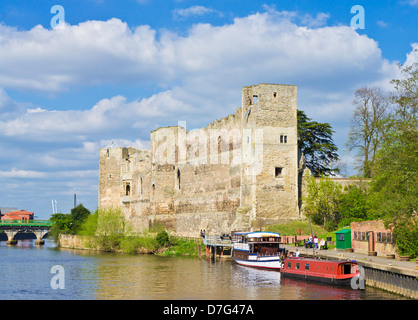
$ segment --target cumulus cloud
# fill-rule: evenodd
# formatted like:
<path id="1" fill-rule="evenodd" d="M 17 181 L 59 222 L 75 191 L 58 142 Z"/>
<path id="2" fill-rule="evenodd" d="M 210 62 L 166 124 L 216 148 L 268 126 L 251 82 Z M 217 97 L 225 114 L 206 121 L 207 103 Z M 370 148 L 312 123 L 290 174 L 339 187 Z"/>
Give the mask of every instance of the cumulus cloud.
<path id="1" fill-rule="evenodd" d="M 171 86 L 205 76 L 212 82 L 227 76 L 227 81 L 245 80 L 251 82 L 259 78 L 282 78 L 295 83 L 301 79 L 311 80 L 313 76 L 326 79 L 337 72 L 346 78 L 369 67 L 368 78 L 377 77 L 382 63 L 380 51 L 376 42 L 365 36 L 360 36 L 348 26 L 309 28 L 323 24 L 329 15 L 320 13 L 315 17 L 301 16 L 305 23 L 302 27 L 293 22 L 295 14 L 272 11 L 235 19 L 232 24 L 220 26 L 205 24 L 195 24 L 185 36 L 163 30 L 157 38 L 157 31 L 147 26 L 139 26 L 132 29 L 125 23 L 116 18 L 105 21 L 89 21 L 67 27 L 63 30 L 51 30 L 38 26 L 28 31 L 21 31 L 0 24 L 0 86 L 4 88 L 40 90 L 50 92 L 68 90 L 73 86 L 91 86 L 109 83 L 128 84 L 155 83 L 161 86 Z"/>

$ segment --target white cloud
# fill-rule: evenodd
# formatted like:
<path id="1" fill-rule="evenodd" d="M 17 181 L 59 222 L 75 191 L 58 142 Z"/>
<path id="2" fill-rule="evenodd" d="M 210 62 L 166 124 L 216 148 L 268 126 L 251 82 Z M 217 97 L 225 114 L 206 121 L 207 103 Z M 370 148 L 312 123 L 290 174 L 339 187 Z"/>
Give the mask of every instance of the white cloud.
<path id="1" fill-rule="evenodd" d="M 414 6 L 412 7 L 418 6 L 418 0 L 406 0 L 404 1 L 400 1 L 401 4 L 405 4 L 407 5 Z"/>
<path id="2" fill-rule="evenodd" d="M 354 90 L 363 85 L 387 85 L 398 73 L 396 65 L 382 58 L 378 43 L 365 35 L 360 35 L 348 26 L 324 26 L 330 15 L 321 12 L 313 16 L 277 10 L 269 6 L 265 12 L 235 19 L 232 23 L 219 26 L 204 24 L 193 25 L 184 36 L 168 31 L 157 31 L 148 26 L 130 27 L 118 19 L 84 22 L 77 25 L 68 25 L 62 30 L 49 30 L 38 26 L 28 31 L 19 30 L 0 24 L 0 146 L 9 152 L 1 154 L 0 175 L 6 181 L 4 185 L 14 185 L 14 178 L 55 179 L 57 184 L 46 185 L 28 184 L 28 190 L 42 190 L 44 195 L 67 194 L 80 190 L 87 194 L 94 194 L 97 190 L 98 149 L 114 143 L 118 146 L 131 146 L 143 149 L 149 149 L 149 132 L 159 126 L 176 125 L 178 121 L 187 121 L 187 130 L 199 127 L 234 112 L 241 105 L 241 86 L 262 83 L 276 83 L 298 85 L 298 106 L 316 121 L 330 122 L 336 132 L 335 139 L 340 146 L 345 142 L 352 107 L 351 103 Z M 145 97 L 127 98 L 122 95 L 101 99 L 85 110 L 75 110 L 70 106 L 57 108 L 34 105 L 12 99 L 7 93 L 8 89 L 58 94 L 77 86 L 96 88 L 103 84 L 139 86 L 143 83 L 153 83 L 159 89 Z M 413 49 L 406 57 L 408 64 L 417 60 L 418 44 L 412 44 Z"/>
<path id="3" fill-rule="evenodd" d="M 305 14 L 302 19 L 302 24 L 311 27 L 321 27 L 326 25 L 327 21 L 330 16 L 329 14 L 320 12 L 314 17 L 313 17 L 309 14 Z"/>
<path id="4" fill-rule="evenodd" d="M 361 36 L 349 27 L 341 26 L 319 28 L 328 18 L 328 14 L 318 13 L 315 18 L 308 15 L 300 16 L 304 26 L 299 26 L 294 22 L 296 13 L 271 11 L 263 13 L 258 13 L 242 18 L 236 18 L 232 24 L 220 26 L 205 24 L 194 25 L 185 37 L 163 30 L 157 40 L 157 31 L 147 26 L 141 26 L 131 29 L 119 19 L 104 21 L 89 21 L 72 26 L 67 26 L 65 30 L 48 30 L 38 26 L 26 32 L 0 25 L 0 86 L 6 89 L 32 89 L 50 92 L 68 90 L 73 86 L 92 86 L 109 83 L 116 84 L 128 84 L 153 83 L 167 87 L 175 85 L 182 87 L 187 83 L 201 81 L 207 86 L 221 79 L 230 83 L 264 81 L 276 82 L 279 77 L 281 82 L 297 84 L 301 81 L 317 78 L 324 82 L 339 74 L 341 80 L 353 84 L 353 74 L 360 73 L 367 75 L 367 81 L 371 78 L 378 78 L 383 62 L 377 43 L 366 36 Z"/>
<path id="5" fill-rule="evenodd" d="M 198 5 L 195 5 L 185 9 L 175 9 L 173 12 L 175 18 L 186 18 L 192 16 L 203 16 L 203 15 L 215 12 L 213 9 Z"/>
<path id="6" fill-rule="evenodd" d="M 45 174 L 42 172 L 26 170 L 20 170 L 14 167 L 9 171 L 0 171 L 0 177 L 5 178 L 44 178 Z"/>

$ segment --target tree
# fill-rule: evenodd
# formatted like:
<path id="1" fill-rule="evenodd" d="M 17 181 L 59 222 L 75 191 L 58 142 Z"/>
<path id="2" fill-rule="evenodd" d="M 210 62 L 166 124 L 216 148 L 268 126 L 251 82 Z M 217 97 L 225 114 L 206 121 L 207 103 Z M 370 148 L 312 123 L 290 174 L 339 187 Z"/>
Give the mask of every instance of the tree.
<path id="1" fill-rule="evenodd" d="M 376 156 L 375 175 L 371 185 L 373 196 L 372 210 L 374 215 L 383 217 L 386 227 L 393 229 L 398 249 L 401 254 L 418 255 L 418 230 L 418 219 L 417 215 L 418 197 L 418 129 L 417 114 L 418 96 L 417 92 L 418 82 L 418 63 L 401 69 L 404 78 L 391 81 L 395 86 L 396 93 L 393 98 L 395 105 L 395 111 L 389 119 L 389 126 L 382 145 Z"/>
<path id="2" fill-rule="evenodd" d="M 106 208 L 98 211 L 97 224 L 96 234 L 98 243 L 102 250 L 108 251 L 112 251 L 119 247 L 120 243 L 124 236 L 130 233 L 125 218 L 120 209 L 116 208 Z"/>
<path id="3" fill-rule="evenodd" d="M 319 123 L 307 117 L 307 116 L 303 111 L 299 110 L 297 111 L 298 133 L 298 146 L 299 152 L 302 152 L 305 157 L 306 165 L 311 171 L 313 175 L 317 177 L 322 175 L 326 176 L 330 175 L 334 175 L 340 171 L 335 168 L 331 168 L 331 164 L 339 160 L 338 149 L 334 143 L 332 137 L 333 132 L 331 125 L 327 123 Z"/>
<path id="4" fill-rule="evenodd" d="M 58 213 L 51 215 L 50 221 L 54 222 L 50 232 L 53 237 L 57 240 L 60 233 L 67 234 L 74 234 L 78 233 L 83 223 L 90 215 L 90 211 L 81 204 L 72 209 L 70 214 L 66 214 Z"/>
<path id="5" fill-rule="evenodd" d="M 77 206 L 72 209 L 70 215 L 73 222 L 72 230 L 75 234 L 76 233 L 80 230 L 80 228 L 84 221 L 89 215 L 90 217 L 90 211 L 81 204 L 78 204 Z"/>
<path id="6" fill-rule="evenodd" d="M 345 188 L 344 187 L 344 192 L 340 195 L 339 202 L 339 208 L 341 220 L 339 226 L 343 227 L 348 225 L 354 221 L 362 221 L 368 219 L 367 210 L 367 195 L 366 188 L 362 188 L 355 185 L 351 185 Z"/>
<path id="7" fill-rule="evenodd" d="M 342 191 L 341 185 L 332 181 L 333 180 L 327 177 L 322 178 L 317 181 L 314 176 L 310 176 L 307 185 L 307 195 L 304 199 L 304 209 L 306 214 L 310 215 L 314 223 L 320 225 L 324 225 L 325 229 L 329 231 L 335 229 L 340 219 L 339 207 L 339 203 Z"/>
<path id="8" fill-rule="evenodd" d="M 51 215 L 50 219 L 53 223 L 53 224 L 49 233 L 55 240 L 57 240 L 59 236 L 59 234 L 63 233 L 64 234 L 73 234 L 72 229 L 73 221 L 70 215 L 71 214 L 67 214 L 57 213 Z"/>
<path id="9" fill-rule="evenodd" d="M 83 222 L 77 234 L 90 236 L 94 236 L 96 235 L 98 219 L 98 208 L 94 213 L 88 216 Z"/>
<path id="10" fill-rule="evenodd" d="M 372 177 L 373 172 L 372 168 L 376 158 L 376 154 L 383 142 L 385 131 L 385 126 L 387 115 L 387 111 L 389 103 L 389 98 L 378 88 L 370 88 L 364 87 L 355 91 L 353 103 L 355 107 L 352 118 L 351 126 L 348 137 L 347 146 L 349 151 L 355 150 L 361 163 L 359 167 L 361 172 L 364 177 L 368 178 Z"/>

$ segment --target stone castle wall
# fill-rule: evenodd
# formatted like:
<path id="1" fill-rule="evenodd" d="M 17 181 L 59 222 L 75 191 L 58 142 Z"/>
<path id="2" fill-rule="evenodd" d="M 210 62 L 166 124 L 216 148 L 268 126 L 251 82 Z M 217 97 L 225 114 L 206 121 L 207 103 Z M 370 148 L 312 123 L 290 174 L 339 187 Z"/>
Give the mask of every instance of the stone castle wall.
<path id="1" fill-rule="evenodd" d="M 285 85 L 262 84 L 243 88 L 242 107 L 237 109 L 235 113 L 211 123 L 206 127 L 189 131 L 182 125 L 160 128 L 151 132 L 151 150 L 139 150 L 132 148 L 105 148 L 100 151 L 99 208 L 112 206 L 120 208 L 138 231 L 157 223 L 163 224 L 177 234 L 185 236 L 197 236 L 202 228 L 210 232 L 230 232 L 231 228 L 248 229 L 299 217 L 298 202 L 298 165 L 297 144 L 296 87 Z"/>

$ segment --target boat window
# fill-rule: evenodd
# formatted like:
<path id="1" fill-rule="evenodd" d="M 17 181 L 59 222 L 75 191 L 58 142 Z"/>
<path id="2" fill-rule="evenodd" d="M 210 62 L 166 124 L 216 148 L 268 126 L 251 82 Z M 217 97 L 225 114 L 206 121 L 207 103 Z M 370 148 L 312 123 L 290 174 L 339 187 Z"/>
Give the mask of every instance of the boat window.
<path id="1" fill-rule="evenodd" d="M 291 262 L 288 262 L 287 267 L 289 269 L 291 269 Z"/>
<path id="2" fill-rule="evenodd" d="M 344 264 L 343 267 L 343 274 L 350 274 L 351 272 L 351 265 L 349 264 Z"/>
<path id="3" fill-rule="evenodd" d="M 305 270 L 309 270 L 309 266 L 310 267 L 308 263 L 306 264 L 305 265 Z"/>
<path id="4" fill-rule="evenodd" d="M 296 265 L 295 269 L 299 269 L 300 267 L 300 263 L 296 263 Z"/>

